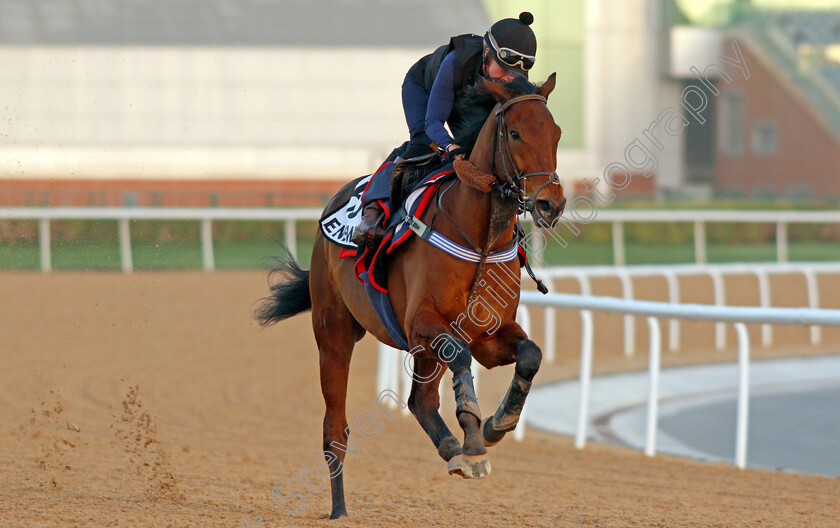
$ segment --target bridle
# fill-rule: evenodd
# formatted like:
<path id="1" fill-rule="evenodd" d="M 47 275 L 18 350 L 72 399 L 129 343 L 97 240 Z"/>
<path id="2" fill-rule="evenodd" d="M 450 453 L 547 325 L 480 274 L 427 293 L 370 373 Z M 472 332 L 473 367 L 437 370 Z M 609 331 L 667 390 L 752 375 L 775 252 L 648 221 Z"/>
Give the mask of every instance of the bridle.
<path id="1" fill-rule="evenodd" d="M 507 138 L 507 128 L 504 117 L 505 110 L 519 102 L 530 100 L 537 100 L 546 103 L 546 98 L 537 94 L 528 94 L 515 97 L 502 104 L 495 110 L 497 135 L 494 139 L 490 173 L 496 177 L 496 187 L 501 193 L 503 199 L 514 199 L 518 200 L 517 215 L 528 211 L 536 220 L 537 216 L 535 210 L 537 198 L 546 186 L 553 183 L 560 185 L 559 177 L 556 172 L 536 172 L 524 173 L 516 167 Z M 478 267 L 468 297 L 468 304 L 474 298 L 486 263 L 490 257 L 506 253 L 518 245 L 522 232 L 517 223 L 511 241 L 494 250 L 489 249 L 494 241 L 488 236 L 485 248 L 479 247 L 466 232 L 444 208 L 442 202 L 444 194 L 451 188 L 457 180 L 453 180 L 451 184 L 437 193 L 437 208 L 456 228 L 478 258 Z M 522 185 L 526 178 L 540 175 L 545 175 L 549 177 L 537 190 L 533 199 L 526 193 Z M 423 225 L 412 217 L 405 217 L 411 219 L 414 225 L 412 229 L 423 238 L 429 240 L 435 230 Z M 548 289 L 534 274 L 526 259 L 525 266 L 530 277 L 535 281 L 540 292 L 547 293 Z M 504 172 L 502 179 L 495 173 L 496 155 L 501 150 L 501 161 Z"/>
<path id="2" fill-rule="evenodd" d="M 537 94 L 525 94 L 514 97 L 502 104 L 495 110 L 496 122 L 496 136 L 493 141 L 493 148 L 490 171 L 496 178 L 496 188 L 501 192 L 503 199 L 514 199 L 518 201 L 517 216 L 527 211 L 536 219 L 535 209 L 538 196 L 549 184 L 560 184 L 559 177 L 556 172 L 536 172 L 524 173 L 518 169 L 510 151 L 510 146 L 507 140 L 507 128 L 504 117 L 504 112 L 516 103 L 530 100 L 536 100 L 547 104 L 547 98 Z M 466 232 L 445 209 L 442 204 L 443 195 L 451 188 L 451 184 L 437 194 L 437 200 L 438 210 L 453 224 L 473 250 L 482 255 L 488 255 L 489 247 L 482 250 L 471 238 Z M 527 177 L 546 175 L 550 177 L 537 190 L 532 199 L 525 190 L 522 184 Z M 504 172 L 502 179 L 495 172 L 496 161 L 496 154 L 501 149 L 501 161 Z M 518 237 L 514 237 L 509 245 L 516 243 Z M 500 252 L 507 249 L 507 245 L 495 251 Z"/>
<path id="3" fill-rule="evenodd" d="M 535 209 L 538 196 L 548 184 L 560 184 L 559 177 L 556 172 L 536 172 L 524 173 L 517 168 L 511 153 L 504 113 L 509 108 L 516 103 L 529 100 L 536 100 L 546 103 L 546 98 L 537 94 L 526 94 L 512 98 L 495 109 L 497 136 L 493 143 L 493 154 L 491 160 L 491 174 L 496 175 L 495 169 L 497 149 L 501 150 L 501 159 L 503 171 L 503 178 L 499 180 L 498 187 L 503 194 L 517 200 L 519 204 L 517 214 L 528 212 L 535 217 Z M 524 189 L 523 182 L 527 177 L 545 175 L 549 177 L 537 190 L 532 199 Z"/>

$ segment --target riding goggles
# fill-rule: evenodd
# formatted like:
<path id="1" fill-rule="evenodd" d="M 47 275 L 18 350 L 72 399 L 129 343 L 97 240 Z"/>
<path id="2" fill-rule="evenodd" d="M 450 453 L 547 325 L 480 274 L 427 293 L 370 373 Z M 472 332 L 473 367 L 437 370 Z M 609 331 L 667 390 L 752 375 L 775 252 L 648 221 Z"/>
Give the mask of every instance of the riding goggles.
<path id="1" fill-rule="evenodd" d="M 531 70 L 535 62 L 535 57 L 533 56 L 523 54 L 510 48 L 503 47 L 499 47 L 492 34 L 489 30 L 487 33 L 489 42 L 493 48 L 499 60 L 503 62 L 506 65 L 512 67 L 518 67 L 525 71 Z"/>

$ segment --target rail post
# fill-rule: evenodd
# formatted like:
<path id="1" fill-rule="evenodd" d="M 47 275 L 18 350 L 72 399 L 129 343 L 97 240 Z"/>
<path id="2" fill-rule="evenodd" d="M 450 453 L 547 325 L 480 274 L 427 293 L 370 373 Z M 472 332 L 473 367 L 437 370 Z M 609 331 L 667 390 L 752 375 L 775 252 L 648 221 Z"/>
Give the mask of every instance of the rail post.
<path id="1" fill-rule="evenodd" d="M 748 428 L 749 404 L 749 363 L 750 359 L 749 340 L 748 332 L 744 323 L 734 323 L 738 341 L 739 385 L 738 395 L 736 444 L 736 450 L 735 459 L 736 465 L 740 470 L 746 467 Z"/>
<path id="2" fill-rule="evenodd" d="M 813 309 L 819 308 L 819 294 L 817 278 L 813 268 L 807 267 L 802 270 L 805 277 L 808 293 L 809 307 Z M 810 328 L 810 337 L 812 345 L 816 345 L 820 344 L 822 335 L 821 328 L 817 325 L 812 325 Z"/>
<path id="3" fill-rule="evenodd" d="M 592 295 L 591 290 L 591 283 L 588 275 L 581 271 L 575 271 L 573 275 L 578 282 L 580 287 L 581 295 L 589 296 Z"/>
<path id="4" fill-rule="evenodd" d="M 396 360 L 398 351 L 385 344 L 380 342 L 378 348 L 377 392 L 377 394 L 381 394 L 385 390 L 391 390 L 395 392 L 399 391 L 398 382 L 398 374 L 397 369 L 401 368 Z M 389 398 L 385 403 L 388 407 L 397 408 L 397 403 Z"/>
<path id="5" fill-rule="evenodd" d="M 297 220 L 291 219 L 287 219 L 284 223 L 285 239 L 285 243 L 288 249 L 294 258 L 297 258 L 298 253 L 297 250 L 296 221 Z"/>
<path id="6" fill-rule="evenodd" d="M 593 357 L 593 335 L 592 312 L 588 310 L 581 310 L 581 317 L 582 324 L 581 329 L 581 353 L 580 376 L 580 395 L 577 432 L 575 439 L 575 447 L 582 450 L 586 444 L 590 382 Z"/>
<path id="7" fill-rule="evenodd" d="M 612 222 L 612 237 L 614 262 L 616 266 L 624 266 L 626 262 L 625 248 L 624 227 L 623 221 L 616 221 L 618 220 Z"/>
<path id="8" fill-rule="evenodd" d="M 657 318 L 653 317 L 647 317 L 647 321 L 649 329 L 649 387 L 647 413 L 647 425 L 645 454 L 649 457 L 654 457 L 656 446 L 656 435 L 658 419 L 659 378 L 661 358 L 661 329 Z"/>
<path id="9" fill-rule="evenodd" d="M 633 357 L 635 350 L 635 321 L 632 315 L 628 314 L 623 316 L 624 326 L 624 353 L 625 357 Z M 625 300 L 633 300 L 633 286 L 632 279 L 628 273 L 622 269 L 618 269 L 617 273 L 622 286 L 622 295 Z"/>
<path id="10" fill-rule="evenodd" d="M 770 283 L 766 269 L 759 268 L 754 271 L 758 280 L 759 290 L 759 296 L 760 306 L 763 308 L 769 308 L 771 303 Z M 764 324 L 761 327 L 761 334 L 762 346 L 769 347 L 772 343 L 773 336 L 772 331 L 772 325 Z"/>
<path id="11" fill-rule="evenodd" d="M 121 259 L 121 268 L 124 273 L 129 273 L 133 271 L 133 266 L 130 233 L 130 226 L 128 217 L 123 217 L 118 220 L 119 240 Z"/>
<path id="12" fill-rule="evenodd" d="M 664 275 L 668 284 L 669 299 L 669 303 L 675 304 L 679 303 L 679 284 L 677 276 L 672 270 L 666 270 Z M 669 321 L 669 352 L 675 352 L 679 349 L 680 335 L 680 320 L 672 317 Z"/>
<path id="13" fill-rule="evenodd" d="M 40 263 L 41 271 L 44 272 L 50 272 L 52 268 L 51 265 L 51 244 L 50 219 L 46 217 L 40 219 L 39 224 Z"/>
<path id="14" fill-rule="evenodd" d="M 206 271 L 215 271 L 214 252 L 212 234 L 212 219 L 206 218 L 201 221 L 201 237 L 202 253 L 203 269 Z"/>
<path id="15" fill-rule="evenodd" d="M 706 236 L 705 223 L 702 221 L 694 221 L 694 236 L 695 260 L 697 264 L 706 264 L 707 260 L 706 247 Z"/>
<path id="16" fill-rule="evenodd" d="M 715 306 L 725 306 L 725 296 L 723 276 L 720 270 L 712 269 L 708 271 L 708 272 L 713 281 L 714 297 Z M 726 328 L 726 324 L 718 321 L 715 325 L 715 344 L 716 350 L 721 351 L 725 350 L 726 346 L 726 336 L 725 332 Z"/>
<path id="17" fill-rule="evenodd" d="M 777 261 L 781 263 L 788 261 L 788 224 L 782 220 L 777 223 L 776 235 L 777 251 Z"/>

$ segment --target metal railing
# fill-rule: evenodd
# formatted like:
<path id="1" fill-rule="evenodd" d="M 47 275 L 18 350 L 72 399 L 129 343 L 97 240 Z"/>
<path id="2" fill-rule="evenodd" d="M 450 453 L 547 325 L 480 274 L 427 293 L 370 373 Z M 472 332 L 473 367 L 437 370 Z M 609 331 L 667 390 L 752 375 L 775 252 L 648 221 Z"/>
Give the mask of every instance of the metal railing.
<path id="1" fill-rule="evenodd" d="M 811 325 L 840 326 L 840 310 L 800 308 L 775 308 L 716 306 L 689 304 L 680 304 L 567 294 L 554 294 L 542 295 L 536 292 L 522 292 L 521 303 L 530 306 L 542 306 L 580 311 L 583 327 L 581 343 L 580 394 L 578 425 L 575 441 L 576 448 L 585 447 L 588 418 L 588 408 L 593 352 L 592 311 L 597 311 L 626 314 L 646 317 L 650 333 L 649 386 L 647 408 L 647 420 L 645 453 L 649 456 L 655 455 L 658 417 L 658 387 L 661 353 L 661 331 L 658 318 L 672 318 L 733 323 L 738 337 L 738 355 L 739 373 L 735 459 L 736 464 L 740 469 L 746 467 L 749 402 L 749 377 L 750 345 L 745 323 Z"/>
<path id="2" fill-rule="evenodd" d="M 130 220 L 157 220 L 200 221 L 202 258 L 203 269 L 212 272 L 215 268 L 212 227 L 212 221 L 284 221 L 285 243 L 293 254 L 297 255 L 297 221 L 316 221 L 320 216 L 322 211 L 318 208 L 133 208 L 54 207 L 56 208 L 0 208 L 0 220 L 39 220 L 40 266 L 42 271 L 47 272 L 52 270 L 51 249 L 50 222 L 54 220 L 114 220 L 118 222 L 118 233 L 122 272 L 133 272 L 133 262 L 131 246 Z"/>
<path id="3" fill-rule="evenodd" d="M 626 265 L 624 234 L 624 224 L 636 222 L 667 223 L 692 223 L 694 230 L 694 244 L 695 260 L 697 264 L 705 264 L 707 260 L 707 252 L 706 225 L 712 223 L 759 223 L 776 225 L 776 253 L 778 262 L 787 262 L 789 257 L 788 225 L 806 223 L 825 224 L 840 223 L 840 211 L 748 211 L 726 210 L 601 210 L 595 217 L 594 222 L 609 222 L 613 224 L 612 233 L 614 265 Z"/>
<path id="4" fill-rule="evenodd" d="M 215 269 L 212 226 L 213 221 L 285 221 L 285 240 L 291 251 L 296 254 L 296 223 L 300 221 L 314 221 L 321 217 L 321 208 L 192 208 L 90 207 L 6 207 L 0 209 L 0 220 L 35 220 L 39 222 L 40 266 L 43 271 L 52 270 L 51 251 L 50 222 L 54 220 L 113 220 L 118 222 L 119 241 L 122 271 L 133 271 L 130 225 L 130 220 L 183 220 L 200 222 L 203 269 L 210 271 Z M 812 223 L 819 224 L 840 224 L 840 211 L 740 211 L 718 210 L 600 210 L 591 222 L 612 223 L 612 242 L 614 265 L 624 265 L 626 261 L 624 225 L 628 223 L 691 223 L 694 227 L 694 250 L 696 263 L 704 265 L 707 261 L 706 225 L 712 223 L 759 223 L 776 225 L 776 254 L 778 262 L 787 262 L 789 257 L 788 228 L 790 224 Z M 562 224 L 556 230 L 563 230 Z M 560 236 L 568 236 L 569 232 Z"/>
<path id="5" fill-rule="evenodd" d="M 622 297 L 631 301 L 634 297 L 633 279 L 643 277 L 658 277 L 667 281 L 668 301 L 672 303 L 680 303 L 679 277 L 708 276 L 712 280 L 714 305 L 723 307 L 726 302 L 725 277 L 740 275 L 754 275 L 758 283 L 760 307 L 767 308 L 771 306 L 771 275 L 800 274 L 805 278 L 809 308 L 819 309 L 819 286 L 818 279 L 820 274 L 840 274 L 840 262 L 804 262 L 795 263 L 708 264 L 704 265 L 687 264 L 630 266 L 586 266 L 541 268 L 538 273 L 552 290 L 552 282 L 559 279 L 573 279 L 578 282 L 581 295 L 592 295 L 591 280 L 598 278 L 615 277 L 621 281 Z M 544 340 L 544 354 L 548 360 L 553 361 L 556 348 L 555 309 L 548 306 L 545 311 Z M 635 353 L 635 323 L 632 315 L 624 315 L 624 354 L 629 357 Z M 673 318 L 669 320 L 668 348 L 671 352 L 678 350 L 681 336 L 679 319 Z M 725 325 L 719 322 L 715 328 L 715 348 L 722 351 L 726 345 Z M 772 325 L 764 323 L 761 328 L 762 346 L 771 346 L 773 341 Z M 811 345 L 819 345 L 823 336 L 819 326 L 813 325 L 810 330 Z"/>

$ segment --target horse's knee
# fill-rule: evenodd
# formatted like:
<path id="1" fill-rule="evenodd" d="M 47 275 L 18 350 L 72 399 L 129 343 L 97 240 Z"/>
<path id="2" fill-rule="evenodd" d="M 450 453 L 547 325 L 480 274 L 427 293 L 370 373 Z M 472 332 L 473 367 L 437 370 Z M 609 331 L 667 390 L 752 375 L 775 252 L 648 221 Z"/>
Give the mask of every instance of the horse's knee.
<path id="1" fill-rule="evenodd" d="M 409 398 L 407 402 L 407 406 L 409 411 L 412 415 L 417 416 L 417 405 L 416 398 L 414 393 L 412 393 Z"/>
<path id="2" fill-rule="evenodd" d="M 443 333 L 433 340 L 431 344 L 433 349 L 437 354 L 439 359 L 446 363 L 453 373 L 457 374 L 471 367 L 472 357 L 469 349 L 465 342 L 451 334 Z"/>
<path id="3" fill-rule="evenodd" d="M 343 443 L 347 441 L 347 432 L 349 428 L 349 425 L 344 417 L 340 416 L 333 412 L 327 411 L 325 414 L 323 424 L 323 436 L 322 438 L 325 449 L 328 447 L 333 440 L 337 440 Z"/>
<path id="4" fill-rule="evenodd" d="M 419 395 L 417 390 L 412 390 L 407 402 L 407 406 L 412 415 L 418 418 L 421 408 L 421 404 Z"/>
<path id="5" fill-rule="evenodd" d="M 532 340 L 525 340 L 520 343 L 517 348 L 517 357 L 515 371 L 519 376 L 530 382 L 538 371 L 542 360 L 542 354 L 540 349 Z"/>

